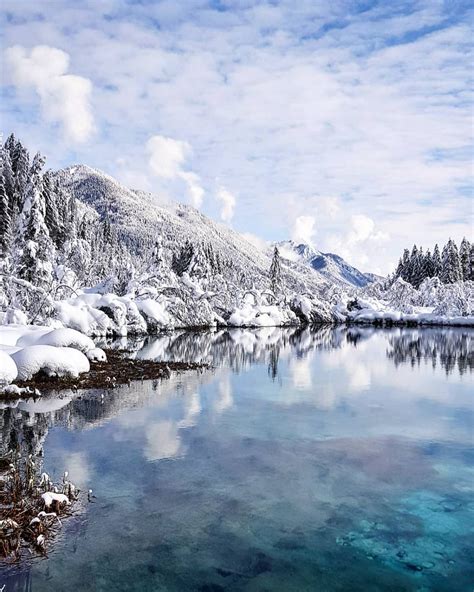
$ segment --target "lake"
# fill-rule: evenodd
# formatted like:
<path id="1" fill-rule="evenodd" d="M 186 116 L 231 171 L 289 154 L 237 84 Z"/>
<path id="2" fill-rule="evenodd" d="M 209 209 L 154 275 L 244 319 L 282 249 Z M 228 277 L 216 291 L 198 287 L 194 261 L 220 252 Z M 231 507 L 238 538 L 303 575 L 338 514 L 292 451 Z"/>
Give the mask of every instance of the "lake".
<path id="1" fill-rule="evenodd" d="M 116 341 L 112 346 L 133 348 L 135 357 L 210 362 L 213 369 L 182 374 L 161 382 L 137 382 L 111 390 L 56 394 L 0 410 L 0 431 L 3 451 L 16 443 L 43 458 L 44 468 L 57 479 L 65 469 L 82 489 L 92 488 L 95 498 L 79 507 L 77 515 L 67 520 L 46 558 L 35 558 L 21 567 L 1 567 L 0 582 L 9 591 L 186 591 L 207 592 L 232 591 L 420 591 L 472 592 L 474 581 L 474 488 L 473 405 L 474 331 L 466 329 L 384 329 L 344 327 L 315 329 L 272 329 L 174 333 L 163 337 L 133 342 Z"/>

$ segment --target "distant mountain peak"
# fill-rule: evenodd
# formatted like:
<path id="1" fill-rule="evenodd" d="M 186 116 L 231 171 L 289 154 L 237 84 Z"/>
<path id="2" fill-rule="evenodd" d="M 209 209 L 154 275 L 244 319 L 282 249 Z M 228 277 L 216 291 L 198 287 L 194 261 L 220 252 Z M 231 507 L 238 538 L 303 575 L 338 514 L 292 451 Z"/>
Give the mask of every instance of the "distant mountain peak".
<path id="1" fill-rule="evenodd" d="M 305 264 L 325 279 L 340 285 L 354 287 L 363 287 L 373 282 L 374 278 L 373 274 L 365 274 L 345 261 L 341 256 L 331 253 L 324 253 L 309 244 L 296 242 L 292 240 L 288 240 L 276 243 L 282 257 L 291 261 Z"/>

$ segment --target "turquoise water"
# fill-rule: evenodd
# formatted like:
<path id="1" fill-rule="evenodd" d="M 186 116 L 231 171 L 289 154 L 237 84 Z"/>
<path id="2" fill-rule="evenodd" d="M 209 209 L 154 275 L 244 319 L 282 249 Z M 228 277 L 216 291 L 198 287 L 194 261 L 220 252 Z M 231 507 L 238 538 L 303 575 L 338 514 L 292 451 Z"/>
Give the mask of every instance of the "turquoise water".
<path id="1" fill-rule="evenodd" d="M 171 381 L 135 383 L 116 390 L 52 396 L 38 403 L 0 410 L 2 447 L 17 440 L 43 458 L 45 470 L 57 476 L 68 468 L 71 479 L 84 488 L 92 488 L 96 497 L 65 524 L 47 559 L 35 559 L 20 567 L 1 569 L 0 584 L 6 583 L 6 591 L 250 591 L 472 591 L 474 587 L 474 542 L 473 355 L 474 332 L 460 329 L 382 330 L 341 328 L 304 331 L 270 329 L 208 333 L 184 333 L 132 344 L 138 357 L 210 361 L 214 369 L 175 377 Z"/>

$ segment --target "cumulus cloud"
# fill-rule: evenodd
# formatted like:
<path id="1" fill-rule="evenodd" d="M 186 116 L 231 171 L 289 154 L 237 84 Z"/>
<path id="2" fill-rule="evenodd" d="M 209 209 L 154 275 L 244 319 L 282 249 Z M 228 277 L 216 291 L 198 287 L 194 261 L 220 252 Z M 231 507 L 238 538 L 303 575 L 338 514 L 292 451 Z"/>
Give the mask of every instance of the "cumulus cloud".
<path id="1" fill-rule="evenodd" d="M 354 243 L 364 241 L 368 239 L 371 235 L 374 229 L 375 225 L 374 221 L 369 217 L 365 215 L 361 214 L 357 214 L 352 216 L 351 221 L 351 226 L 352 228 L 347 239 L 349 243 Z"/>
<path id="2" fill-rule="evenodd" d="M 258 249 L 262 251 L 266 251 L 269 246 L 269 243 L 263 239 L 252 233 L 241 233 L 241 236 L 248 242 Z"/>
<path id="3" fill-rule="evenodd" d="M 198 209 L 203 203 L 204 190 L 201 185 L 200 177 L 196 173 L 183 169 L 187 160 L 192 153 L 191 147 L 189 143 L 160 135 L 155 135 L 150 138 L 146 145 L 146 149 L 149 155 L 149 167 L 153 174 L 167 180 L 171 180 L 179 178 L 183 180 L 187 186 L 191 204 Z"/>
<path id="4" fill-rule="evenodd" d="M 172 179 L 177 177 L 182 172 L 182 168 L 191 151 L 191 147 L 188 143 L 159 135 L 155 135 L 150 138 L 146 145 L 149 156 L 149 165 L 153 173 L 158 176 L 167 179 Z"/>
<path id="5" fill-rule="evenodd" d="M 296 242 L 301 242 L 312 245 L 313 241 L 314 235 L 316 231 L 315 228 L 315 217 L 308 215 L 303 215 L 297 217 L 294 222 L 292 232 L 292 239 Z"/>
<path id="6" fill-rule="evenodd" d="M 217 192 L 216 197 L 221 203 L 221 207 L 220 216 L 223 221 L 227 223 L 230 223 L 233 217 L 236 203 L 236 199 L 234 195 L 224 187 L 220 187 Z"/>
<path id="7" fill-rule="evenodd" d="M 94 122 L 90 102 L 92 87 L 91 81 L 84 77 L 68 74 L 70 56 L 62 50 L 44 45 L 36 46 L 29 52 L 22 46 L 17 45 L 7 48 L 5 52 L 5 60 L 8 67 L 12 83 L 18 88 L 33 88 L 39 96 L 43 117 L 49 122 L 60 123 L 63 127 L 66 138 L 74 142 L 82 143 L 89 139 L 94 129 Z"/>
<path id="8" fill-rule="evenodd" d="M 219 179 L 239 196 L 241 230 L 258 233 L 264 219 L 267 237 L 275 237 L 299 215 L 311 215 L 316 218 L 318 247 L 335 235 L 346 241 L 352 215 L 367 212 L 377 225 L 367 240 L 355 242 L 352 257 L 372 245 L 378 232 L 390 229 L 391 243 L 370 251 L 370 264 L 388 271 L 404 247 L 415 240 L 429 247 L 440 238 L 440 230 L 458 241 L 470 232 L 471 204 L 467 188 L 471 181 L 472 104 L 469 99 L 471 29 L 467 2 L 408 2 L 394 10 L 393 3 L 373 3 L 364 11 L 345 1 L 299 3 L 297 12 L 289 0 L 258 6 L 253 2 L 235 2 L 223 12 L 212 5 L 142 3 L 114 8 L 114 3 L 65 3 L 60 12 L 49 2 L 3 0 L 6 8 L 0 18 L 5 47 L 18 43 L 28 47 L 43 43 L 67 48 L 82 73 L 94 82 L 94 115 L 107 133 L 74 157 L 116 175 L 121 168 L 114 164 L 117 154 L 136 155 L 149 129 L 157 129 L 168 138 L 185 138 L 193 148 L 193 171 L 203 179 Z M 70 165 L 69 156 L 62 146 L 52 145 L 43 126 L 32 126 L 29 117 L 18 116 L 18 97 L 5 92 L 2 125 L 47 153 L 52 166 Z M 189 184 L 179 176 L 168 181 L 173 185 Z M 136 158 L 136 166 L 148 170 L 146 161 Z M 181 171 L 189 172 L 186 159 L 179 165 Z M 301 206 L 287 199 L 292 194 Z M 331 203 L 320 196 L 335 196 Z M 192 200 L 199 201 L 199 189 Z"/>

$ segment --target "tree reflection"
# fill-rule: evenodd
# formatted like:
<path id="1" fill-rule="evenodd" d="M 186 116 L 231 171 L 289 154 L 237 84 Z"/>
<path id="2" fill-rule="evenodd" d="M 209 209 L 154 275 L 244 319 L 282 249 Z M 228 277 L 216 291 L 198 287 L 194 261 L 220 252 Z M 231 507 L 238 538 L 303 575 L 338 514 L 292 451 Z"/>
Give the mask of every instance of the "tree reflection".
<path id="1" fill-rule="evenodd" d="M 387 351 L 387 357 L 392 360 L 397 367 L 402 364 L 409 364 L 413 367 L 418 366 L 422 363 L 431 363 L 433 369 L 440 365 L 448 375 L 457 370 L 461 376 L 474 368 L 474 335 L 471 331 L 456 329 L 422 329 L 424 330 L 405 331 L 401 334 L 389 338 L 390 347 Z"/>

